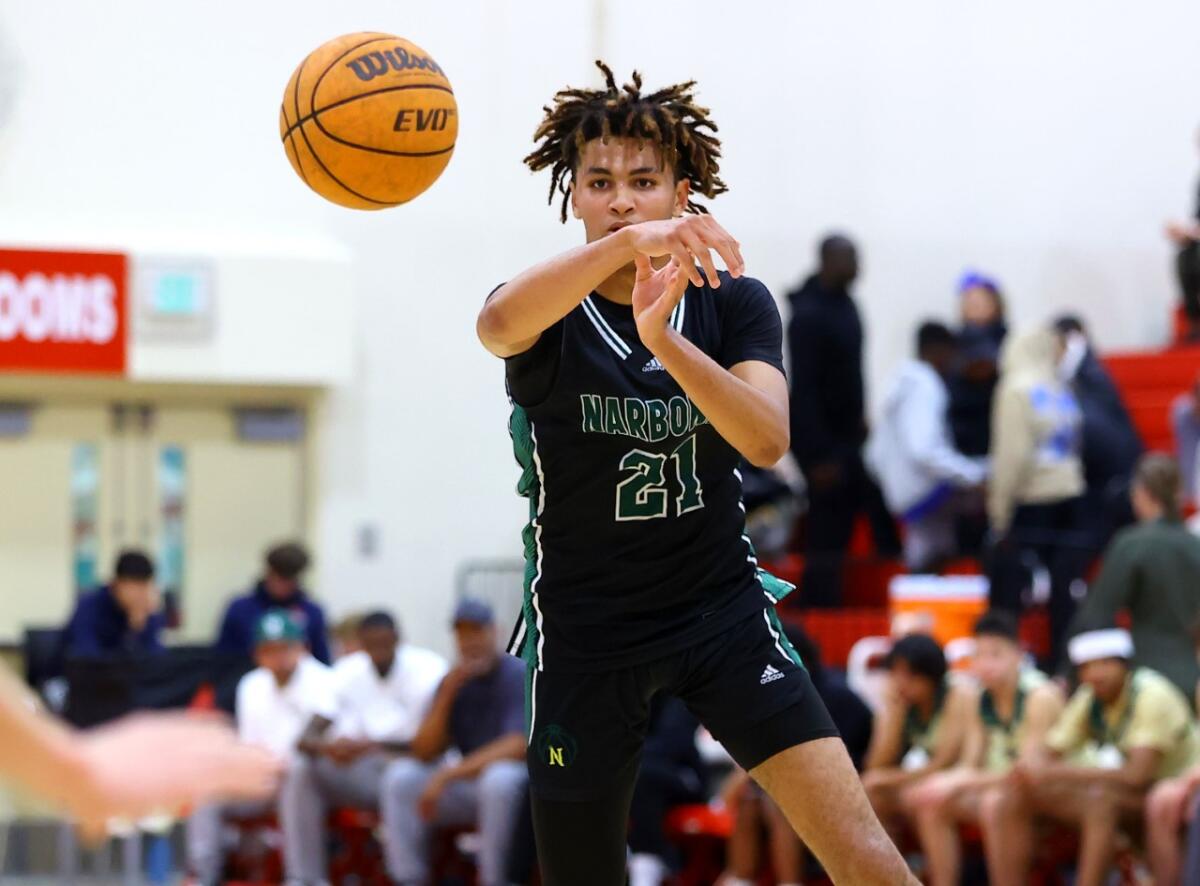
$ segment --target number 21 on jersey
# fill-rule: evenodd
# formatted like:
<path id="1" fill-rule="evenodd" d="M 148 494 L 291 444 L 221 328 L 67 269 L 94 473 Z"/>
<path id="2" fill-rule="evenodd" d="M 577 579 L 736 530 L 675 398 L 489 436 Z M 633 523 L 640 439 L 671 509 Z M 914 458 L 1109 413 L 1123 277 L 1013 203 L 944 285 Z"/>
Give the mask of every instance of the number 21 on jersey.
<path id="1" fill-rule="evenodd" d="M 615 518 L 618 521 L 650 520 L 669 516 L 671 501 L 664 469 L 668 461 L 673 459 L 680 490 L 674 497 L 674 515 L 678 516 L 704 507 L 702 487 L 696 472 L 696 434 L 685 439 L 670 455 L 634 449 L 624 455 L 619 464 L 621 471 L 630 475 L 617 484 Z"/>

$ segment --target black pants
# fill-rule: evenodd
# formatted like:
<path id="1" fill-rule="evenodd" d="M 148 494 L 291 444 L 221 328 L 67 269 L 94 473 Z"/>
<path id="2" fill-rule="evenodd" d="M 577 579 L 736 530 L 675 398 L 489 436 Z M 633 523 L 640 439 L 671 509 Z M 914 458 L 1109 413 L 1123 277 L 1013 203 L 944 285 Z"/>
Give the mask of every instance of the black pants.
<path id="1" fill-rule="evenodd" d="M 664 827 L 667 813 L 673 806 L 704 801 L 702 787 L 696 780 L 696 775 L 692 770 L 680 768 L 669 761 L 648 756 L 643 759 L 633 794 L 630 815 L 629 846 L 632 853 L 653 855 L 670 862 L 673 850 L 667 839 Z"/>
<path id="2" fill-rule="evenodd" d="M 1033 573 L 1039 565 L 1048 571 L 1050 579 L 1050 595 L 1048 606 L 1051 640 L 1050 656 L 1044 664 L 1052 671 L 1062 663 L 1067 631 L 1076 606 L 1071 588 L 1084 574 L 1094 552 L 1080 512 L 1084 500 L 1080 497 L 1048 503 L 1021 505 L 1016 508 L 1008 535 L 993 546 L 988 559 L 988 575 L 990 583 L 990 606 L 1019 615 L 1023 608 L 1023 594 L 1031 585 Z"/>
<path id="3" fill-rule="evenodd" d="M 836 607 L 842 604 L 844 559 L 858 514 L 865 511 L 869 520 L 876 547 L 883 555 L 894 556 L 900 554 L 900 540 L 896 525 L 886 506 L 879 488 L 867 472 L 860 455 L 856 452 L 840 460 L 841 473 L 837 483 L 821 488 L 809 487 L 808 534 L 800 599 L 801 605 L 817 607 Z M 811 476 L 811 465 L 805 465 L 806 476 Z"/>
<path id="4" fill-rule="evenodd" d="M 1176 270 L 1181 292 L 1183 306 L 1188 319 L 1193 323 L 1200 323 L 1200 243 L 1193 242 L 1180 250 L 1177 255 Z"/>

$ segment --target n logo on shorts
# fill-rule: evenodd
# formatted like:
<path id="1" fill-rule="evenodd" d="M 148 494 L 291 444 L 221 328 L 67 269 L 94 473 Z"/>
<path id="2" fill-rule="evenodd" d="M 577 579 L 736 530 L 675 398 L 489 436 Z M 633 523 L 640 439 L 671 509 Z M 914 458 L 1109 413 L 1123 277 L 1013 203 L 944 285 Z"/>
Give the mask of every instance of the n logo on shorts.
<path id="1" fill-rule="evenodd" d="M 538 739 L 538 753 L 548 767 L 557 767 L 566 768 L 572 764 L 577 754 L 577 744 L 574 738 L 563 728 L 552 724 L 544 728 L 540 733 Z"/>

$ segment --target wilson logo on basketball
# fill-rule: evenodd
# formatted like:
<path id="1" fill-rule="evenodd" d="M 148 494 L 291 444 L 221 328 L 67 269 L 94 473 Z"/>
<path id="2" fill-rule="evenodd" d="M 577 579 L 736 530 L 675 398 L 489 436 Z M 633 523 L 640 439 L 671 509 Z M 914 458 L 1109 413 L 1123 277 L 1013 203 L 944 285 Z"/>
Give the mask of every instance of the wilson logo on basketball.
<path id="1" fill-rule="evenodd" d="M 395 120 L 393 131 L 401 132 L 418 131 L 444 131 L 451 117 L 456 113 L 455 109 L 442 108 L 432 109 L 412 109 L 406 108 L 399 111 Z"/>
<path id="2" fill-rule="evenodd" d="M 444 72 L 434 60 L 426 56 L 411 55 L 403 48 L 397 47 L 386 51 L 376 51 L 365 54 L 347 63 L 346 67 L 353 71 L 359 79 L 365 82 L 386 74 L 390 71 L 401 72 L 409 70 L 427 71 L 444 76 Z"/>

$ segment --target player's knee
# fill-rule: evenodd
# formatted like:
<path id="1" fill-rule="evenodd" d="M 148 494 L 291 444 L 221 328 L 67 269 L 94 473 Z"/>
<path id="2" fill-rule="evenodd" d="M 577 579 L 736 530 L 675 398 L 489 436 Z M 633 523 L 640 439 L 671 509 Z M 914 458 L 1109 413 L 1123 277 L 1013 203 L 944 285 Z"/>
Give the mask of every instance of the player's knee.
<path id="1" fill-rule="evenodd" d="M 416 799 L 424 789 L 429 777 L 428 769 L 424 764 L 410 758 L 400 758 L 388 765 L 383 776 L 381 790 L 386 797 Z"/>
<path id="2" fill-rule="evenodd" d="M 986 828 L 995 828 L 1001 823 L 1005 816 L 1014 809 L 1013 793 L 1003 788 L 995 788 L 985 792 L 980 798 L 979 807 L 980 823 Z"/>

